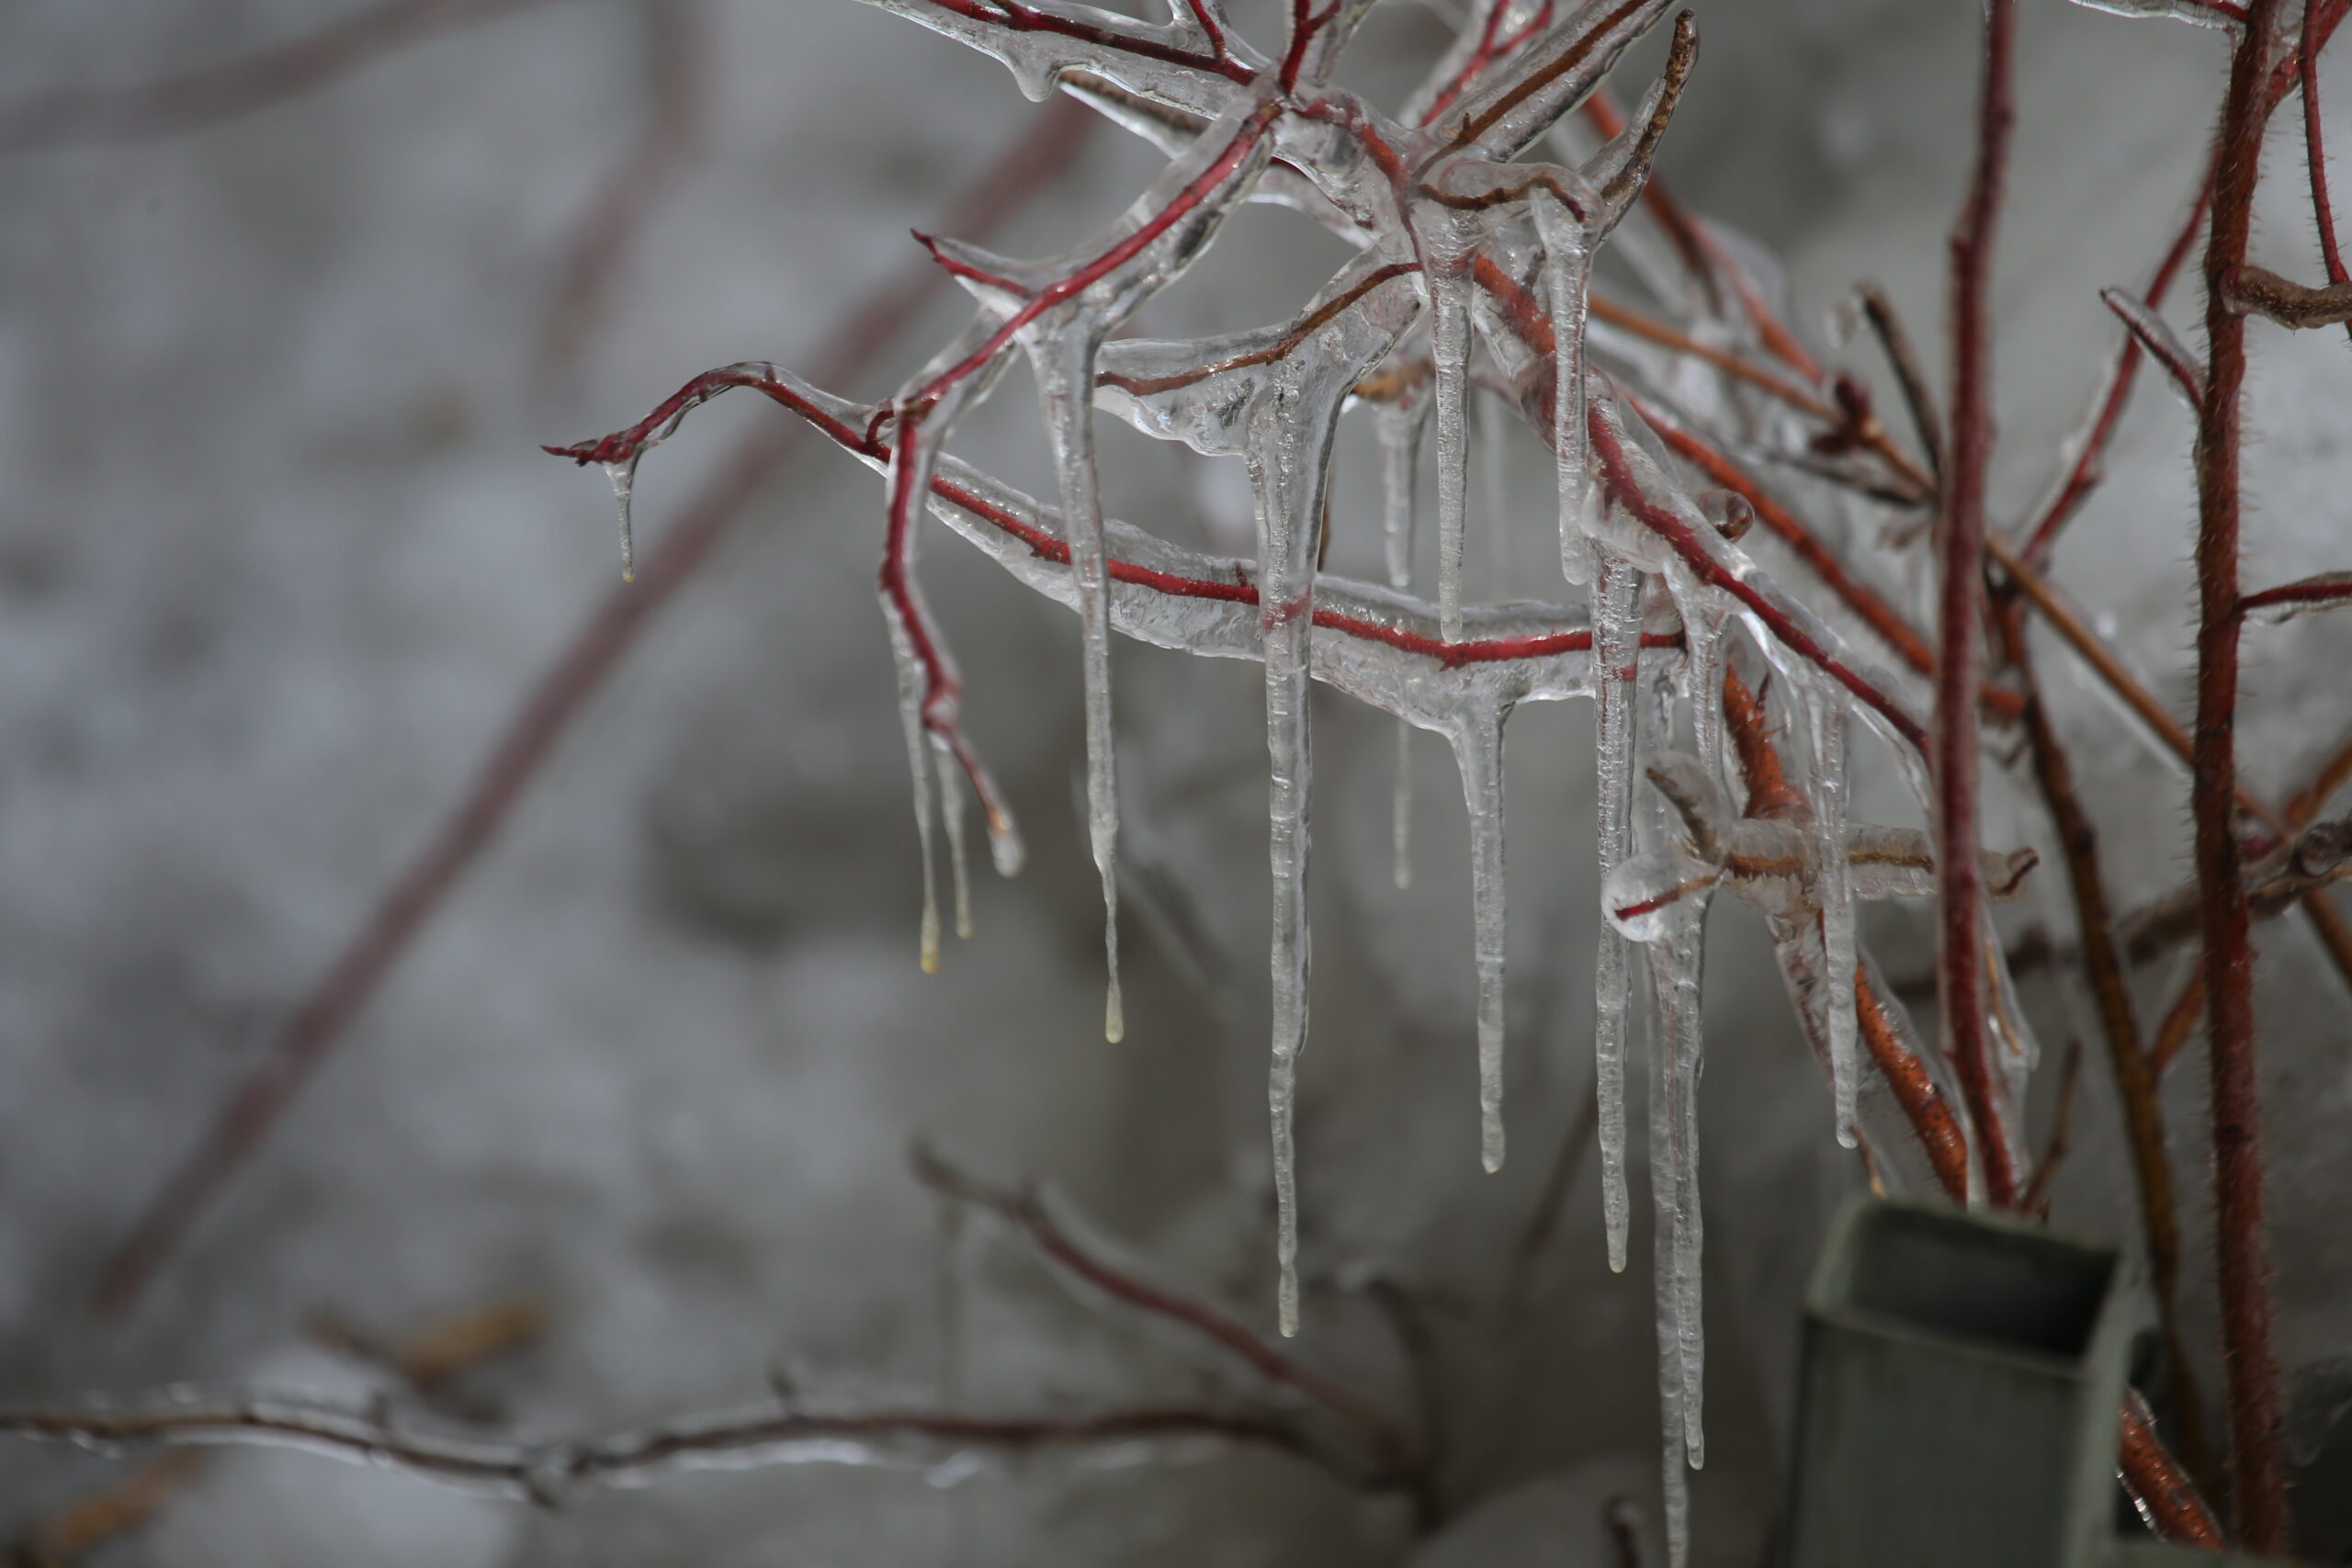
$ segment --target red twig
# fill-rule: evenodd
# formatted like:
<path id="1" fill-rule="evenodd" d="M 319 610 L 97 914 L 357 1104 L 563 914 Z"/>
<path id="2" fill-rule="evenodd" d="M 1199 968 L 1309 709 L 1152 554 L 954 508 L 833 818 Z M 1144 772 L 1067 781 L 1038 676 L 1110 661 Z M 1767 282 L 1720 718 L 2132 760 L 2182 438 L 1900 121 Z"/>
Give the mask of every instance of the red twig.
<path id="1" fill-rule="evenodd" d="M 2240 602 L 2241 609 L 2248 614 L 2335 607 L 2352 600 L 2352 573 L 2331 572 L 2246 594 Z"/>
<path id="2" fill-rule="evenodd" d="M 2215 1165 L 2216 1243 L 2231 1436 L 2230 1461 L 2238 1533 L 2254 1551 L 2277 1553 L 2286 1544 L 2287 1518 L 2279 1446 L 2277 1374 L 2271 1348 L 2268 1264 L 2263 1219 L 2250 924 L 2236 826 L 2236 763 L 2233 740 L 2242 617 L 2239 585 L 2242 406 L 2245 371 L 2245 320 L 2232 301 L 2250 238 L 2264 126 L 2262 94 L 2265 62 L 2278 28 L 2279 0 L 2254 0 L 2246 30 L 2235 51 L 2216 142 L 2212 224 L 2205 256 L 2209 365 L 2196 449 L 2199 519 L 2197 551 L 2199 615 L 2192 802 L 2203 927 Z"/>
<path id="3" fill-rule="evenodd" d="M 1946 485 L 1939 612 L 1935 721 L 1930 763 L 1935 787 L 1933 830 L 1941 871 L 1939 988 L 1948 1054 L 1954 1062 L 1983 1156 L 1988 1201 L 2007 1208 L 2017 1197 L 2017 1171 L 1999 1125 L 1983 989 L 1983 890 L 1977 855 L 1977 707 L 1980 690 L 1986 481 L 1992 446 L 1990 274 L 2014 110 L 2011 82 L 2015 24 L 2014 0 L 1988 0 L 1974 169 L 1951 246 L 1952 435 Z"/>
<path id="4" fill-rule="evenodd" d="M 2302 96 L 2308 169 L 2315 221 L 2327 276 L 2331 284 L 2342 284 L 2352 278 L 2342 256 L 2327 185 L 2322 110 L 2319 98 L 2317 65 L 2321 50 L 2319 6 L 2307 3 L 2301 20 L 2298 63 Z"/>
<path id="5" fill-rule="evenodd" d="M 762 430 L 735 450 L 650 552 L 635 582 L 610 592 L 539 680 L 468 788 L 424 850 L 389 887 L 364 926 L 302 1002 L 193 1153 L 158 1191 L 110 1259 L 97 1293 L 101 1312 L 120 1313 L 137 1303 L 156 1269 L 268 1132 L 498 830 L 575 715 L 632 647 L 643 627 L 708 555 L 751 498 L 776 473 L 797 445 L 796 427 Z M 1071 158 L 1092 118 L 1067 100 L 1064 108 L 1045 116 L 961 198 L 953 223 L 961 230 L 979 232 L 1003 221 Z M 814 357 L 835 378 L 856 377 L 882 352 L 939 285 L 940 274 L 924 260 L 901 270 L 836 329 Z"/>
<path id="6" fill-rule="evenodd" d="M 1958 1119 L 1921 1060 L 1904 1047 L 1864 970 L 1857 969 L 1856 994 L 1860 1038 L 1906 1119 L 1911 1123 L 1939 1185 L 1953 1202 L 1964 1206 L 1968 1199 L 1968 1144 Z"/>
<path id="7" fill-rule="evenodd" d="M 164 79 L 117 88 L 73 89 L 44 93 L 0 107 L 0 151 L 29 151 L 74 145 L 119 144 L 175 135 L 249 113 L 309 91 L 437 32 L 533 8 L 548 0 L 383 0 L 307 35 L 222 63 Z"/>

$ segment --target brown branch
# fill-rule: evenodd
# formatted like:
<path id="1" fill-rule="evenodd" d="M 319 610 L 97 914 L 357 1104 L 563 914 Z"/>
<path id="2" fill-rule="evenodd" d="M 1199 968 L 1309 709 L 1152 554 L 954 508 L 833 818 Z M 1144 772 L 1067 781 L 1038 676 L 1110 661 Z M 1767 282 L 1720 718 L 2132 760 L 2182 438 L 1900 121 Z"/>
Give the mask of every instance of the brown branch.
<path id="1" fill-rule="evenodd" d="M 1987 0 L 1975 161 L 1969 188 L 1951 243 L 1951 439 L 1945 481 L 1930 769 L 1934 784 L 1932 826 L 1941 874 L 1939 982 L 1947 1054 L 1954 1063 L 1983 1159 L 1987 1198 L 1996 1208 L 2009 1208 L 2017 1199 L 2017 1168 L 1998 1131 L 2001 1114 L 1995 1096 L 1991 1040 L 1984 997 L 1983 891 L 1978 861 L 1977 723 L 1984 581 L 1985 490 L 1992 449 L 1990 287 L 1994 248 L 2014 112 L 2011 80 L 2015 27 L 2015 0 Z"/>
<path id="2" fill-rule="evenodd" d="M 1299 1363 L 1216 1305 L 1158 1285 L 1114 1263 L 1080 1242 L 1052 1215 L 1035 1186 L 1017 1190 L 996 1186 L 959 1168 L 920 1144 L 910 1154 L 917 1179 L 939 1194 L 988 1210 L 1017 1227 L 1048 1260 L 1117 1303 L 1172 1323 L 1234 1359 L 1269 1383 L 1285 1388 L 1336 1415 L 1360 1431 L 1386 1472 L 1402 1477 L 1419 1468 L 1419 1444 L 1391 1416 L 1332 1380 Z"/>
<path id="3" fill-rule="evenodd" d="M 182 74 L 122 87 L 51 90 L 0 106 L 0 152 L 39 151 L 75 145 L 120 144 L 176 135 L 261 109 L 324 85 L 399 49 L 445 31 L 534 8 L 548 0 L 382 0 L 316 31 L 236 59 Z"/>
<path id="4" fill-rule="evenodd" d="M 2097 831 L 2081 800 L 2068 754 L 2041 697 L 2020 607 L 2014 594 L 2002 594 L 1995 615 L 2007 659 L 2027 696 L 2024 724 L 2037 782 L 2052 821 L 2074 895 L 2085 970 L 2098 1011 L 2128 1136 L 2149 1261 L 2170 1370 L 2186 1395 L 2181 1404 L 2193 1463 L 2202 1461 L 2202 1431 L 2187 1359 L 2177 1335 L 2177 1291 L 2181 1253 L 2174 1181 L 2154 1074 L 2144 1053 L 2099 861 Z M 2035 1183 L 2047 1183 L 2047 1162 Z"/>
<path id="5" fill-rule="evenodd" d="M 1189 1406 L 1140 1406 L 1075 1415 L 982 1415 L 914 1409 L 817 1413 L 785 1403 L 752 1410 L 695 1416 L 589 1440 L 522 1443 L 413 1431 L 383 1409 L 363 1411 L 293 1397 L 234 1397 L 199 1403 L 175 1390 L 119 1406 L 0 1409 L 0 1436 L 102 1445 L 236 1443 L 296 1449 L 352 1462 L 396 1468 L 420 1479 L 473 1493 L 553 1506 L 591 1489 L 652 1484 L 695 1468 L 814 1463 L 870 1463 L 891 1459 L 928 1466 L 951 1454 L 981 1451 L 1014 1453 L 1207 1438 L 1275 1448 L 1322 1465 L 1358 1485 L 1385 1490 L 1385 1482 L 1338 1467 L 1295 1428 L 1262 1416 Z"/>
<path id="6" fill-rule="evenodd" d="M 1955 1203 L 1967 1202 L 1969 1156 L 1967 1138 L 1955 1113 L 1919 1056 L 1905 1048 L 1864 969 L 1858 968 L 1855 980 L 1860 1036 L 1913 1130 L 1940 1186 Z"/>
<path id="7" fill-rule="evenodd" d="M 2251 263 L 2243 263 L 2222 295 L 2225 303 L 2288 327 L 2299 329 L 2329 326 L 2352 321 L 2352 279 L 2315 288 L 2300 284 Z"/>
<path id="8" fill-rule="evenodd" d="M 2278 29 L 2279 0 L 2252 0 L 2246 30 L 2237 43 L 2217 136 L 2212 221 L 2204 261 L 2209 360 L 2196 448 L 2199 521 L 2196 553 L 2199 600 L 2197 716 L 2192 792 L 2197 869 L 2202 895 L 2208 1029 L 2211 1044 L 2217 1264 L 2229 1412 L 2230 1471 L 2238 1535 L 2257 1552 L 2282 1552 L 2288 1532 L 2261 1183 L 2258 1085 L 2249 923 L 2236 822 L 2237 772 L 2234 741 L 2242 623 L 2239 584 L 2242 410 L 2246 367 L 2245 319 L 2236 303 L 2245 278 L 2264 126 L 2262 80 Z"/>
<path id="9" fill-rule="evenodd" d="M 1905 398 L 1929 475 L 1940 484 L 1945 462 L 1942 426 L 1927 378 L 1905 329 L 1884 290 L 1874 283 L 1866 283 L 1857 290 L 1865 314 L 1896 378 Z"/>
<path id="10" fill-rule="evenodd" d="M 2307 164 L 2315 222 L 2326 275 L 2331 284 L 2343 284 L 2352 278 L 2342 255 L 2330 200 L 2317 69 L 2323 40 L 2319 36 L 2321 6 L 2313 0 L 2303 6 L 2297 62 L 2298 78 L 2302 93 Z"/>
<path id="11" fill-rule="evenodd" d="M 549 308 L 541 349 L 543 362 L 557 368 L 571 362 L 605 323 L 609 296 L 654 205 L 668 190 L 701 142 L 706 96 L 701 79 L 707 48 L 703 0 L 640 0 L 646 102 L 642 126 L 631 149 L 607 175 L 571 241 L 560 285 Z"/>
<path id="12" fill-rule="evenodd" d="M 118 1314 L 133 1306 L 162 1263 L 265 1137 L 497 833 L 574 717 L 631 649 L 648 623 L 690 577 L 798 446 L 798 426 L 763 427 L 736 448 L 686 506 L 639 570 L 637 581 L 608 593 L 543 674 L 427 845 L 388 888 L 365 924 L 306 997 L 196 1148 L 153 1198 L 107 1265 L 96 1295 L 101 1312 Z M 1073 156 L 1093 119 L 1083 108 L 1067 102 L 1039 119 L 963 197 L 947 225 L 960 232 L 983 233 L 1007 220 Z M 925 256 L 895 275 L 842 321 L 814 356 L 831 378 L 862 375 L 943 283 L 943 276 Z"/>

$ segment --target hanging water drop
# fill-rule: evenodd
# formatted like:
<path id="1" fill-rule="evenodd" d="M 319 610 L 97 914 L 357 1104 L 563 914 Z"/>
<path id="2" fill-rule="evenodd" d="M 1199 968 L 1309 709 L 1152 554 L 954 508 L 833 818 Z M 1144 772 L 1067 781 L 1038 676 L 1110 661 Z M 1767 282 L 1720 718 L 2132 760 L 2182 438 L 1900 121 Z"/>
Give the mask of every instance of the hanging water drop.
<path id="1" fill-rule="evenodd" d="M 633 456 L 627 459 L 604 465 L 616 501 L 618 515 L 618 528 L 622 559 L 622 579 L 625 583 L 635 581 L 635 558 L 632 513 L 633 483 L 638 459 Z"/>

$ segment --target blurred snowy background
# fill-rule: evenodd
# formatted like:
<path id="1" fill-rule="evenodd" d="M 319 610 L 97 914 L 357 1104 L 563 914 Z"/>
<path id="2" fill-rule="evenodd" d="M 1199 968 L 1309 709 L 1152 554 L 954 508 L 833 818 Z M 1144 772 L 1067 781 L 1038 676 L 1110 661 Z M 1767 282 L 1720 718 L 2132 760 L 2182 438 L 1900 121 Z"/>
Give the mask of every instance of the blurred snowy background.
<path id="1" fill-rule="evenodd" d="M 1139 878 L 1123 1043 L 1100 1032 L 1099 914 L 1071 804 L 1081 747 L 1074 624 L 943 535 L 925 569 L 1034 852 L 1020 880 L 976 887 L 978 931 L 926 979 L 915 968 L 915 841 L 882 621 L 871 588 L 880 499 L 839 455 L 804 448 L 565 737 L 494 847 L 137 1308 L 103 1320 L 88 1304 L 109 1249 L 467 782 L 536 674 L 611 586 L 612 519 L 603 483 L 538 452 L 628 422 L 695 371 L 750 355 L 795 366 L 1042 110 L 996 64 L 851 0 L 554 0 L 417 42 L 250 116 L 130 145 L 0 154 L 0 1391 L 9 1399 L 262 1380 L 336 1393 L 393 1386 L 314 1320 L 390 1338 L 482 1302 L 524 1299 L 547 1330 L 429 1401 L 444 1416 L 541 1435 L 756 1401 L 779 1368 L 813 1397 L 1001 1409 L 1102 1408 L 1221 1387 L 1159 1336 L 1070 1302 L 1016 1242 L 976 1219 L 958 1230 L 907 1173 L 910 1137 L 926 1134 L 980 1171 L 1037 1174 L 1169 1277 L 1272 1330 L 1271 1199 L 1262 1152 L 1265 757 L 1257 674 L 1123 644 L 1116 651 L 1129 840 Z M 1319 710 L 1314 1027 L 1300 1108 L 1308 1325 L 1298 1354 L 1399 1410 L 1412 1407 L 1409 1359 L 1372 1280 L 1411 1303 L 1444 1444 L 1451 1515 L 1435 1539 L 1306 1463 L 1257 1451 L 1204 1450 L 1113 1468 L 1046 1457 L 928 1485 L 921 1472 L 805 1467 L 682 1479 L 558 1514 L 298 1456 L 225 1454 L 102 1561 L 271 1567 L 489 1564 L 1608 1562 L 1604 1504 L 1655 1512 L 1655 1381 L 1638 1200 L 1634 1268 L 1604 1266 L 1585 1105 L 1593 927 L 1589 713 L 1522 714 L 1510 731 L 1512 1162 L 1480 1175 L 1464 821 L 1449 760 L 1423 737 L 1414 880 L 1399 894 L 1387 858 L 1390 722 L 1337 701 Z M 1819 324 L 1860 279 L 1883 282 L 1935 359 L 1977 9 L 1926 0 L 1700 1 L 1703 53 L 1662 167 L 1694 207 L 1745 231 L 1786 265 L 1798 321 Z M 2116 334 L 2098 288 L 2143 278 L 2192 186 L 2227 46 L 2220 36 L 2028 0 L 2017 172 L 1997 289 L 2002 416 L 1996 515 L 2031 502 Z M 1741 909 L 1713 922 L 1703 1179 L 1708 1208 L 1710 1463 L 1696 1482 L 1697 1561 L 1759 1562 L 1780 1485 L 1797 1292 L 1823 1220 L 1860 1179 Z M 2262 929 L 2282 1358 L 2301 1400 L 2302 1453 L 2352 1394 L 2342 985 L 2293 920 Z M 2147 382 L 2055 572 L 2175 710 L 2187 712 L 2188 415 Z M 352 8 L 334 0 L 23 0 L 0 7 L 0 106 L 63 87 L 138 82 L 308 31 Z M 2256 331 L 2253 583 L 2343 566 L 2352 364 L 2334 333 Z M 2042 654 L 2125 908 L 2186 874 L 2186 787 L 2052 646 Z M 2261 635 L 2241 741 L 2252 778 L 2283 795 L 2342 738 L 2352 633 L 2324 618 Z M 1139 325 L 1159 336 L 1256 325 L 1290 314 L 1337 259 L 1333 243 L 1285 212 L 1254 208 Z M 597 192 L 658 108 L 662 69 L 690 83 L 694 144 L 658 173 L 635 243 L 566 359 L 556 314 L 567 260 Z M 1102 424 L 1111 511 L 1173 536 L 1232 550 L 1248 536 L 1247 490 L 1215 467 Z M 2089 1014 L 2039 982 L 2028 997 L 2053 1061 L 2067 1039 L 2090 1046 L 2058 1213 L 2114 1235 L 2133 1224 L 2127 1165 Z M 1546 471 L 1532 439 L 1480 475 L 1471 585 L 1487 596 L 1558 597 Z M 1042 254 L 1119 209 L 1159 161 L 1107 128 L 994 240 Z M 743 432 L 780 415 L 721 403 L 648 463 L 639 525 L 650 542 Z M 1394 103 L 1450 36 L 1444 6 L 1390 0 L 1351 53 L 1351 81 Z M 14 1445 L 0 1454 L 0 1538 L 33 1529 L 122 1462 Z M 2189 1329 L 2208 1345 L 2201 1067 L 2192 1055 L 2166 1092 L 2191 1240 Z M 1050 489 L 1025 378 L 970 422 L 958 449 L 1013 481 Z M 2298 141 L 2275 136 L 2257 255 L 2315 276 Z M 1368 430 L 1343 445 L 1332 567 L 1376 575 Z M 881 395 L 961 322 L 943 291 L 843 394 Z M 1923 909 L 1868 928 L 1891 971 L 1924 968 Z M 1279 36 L 1264 4 L 1235 6 L 1261 41 Z"/>

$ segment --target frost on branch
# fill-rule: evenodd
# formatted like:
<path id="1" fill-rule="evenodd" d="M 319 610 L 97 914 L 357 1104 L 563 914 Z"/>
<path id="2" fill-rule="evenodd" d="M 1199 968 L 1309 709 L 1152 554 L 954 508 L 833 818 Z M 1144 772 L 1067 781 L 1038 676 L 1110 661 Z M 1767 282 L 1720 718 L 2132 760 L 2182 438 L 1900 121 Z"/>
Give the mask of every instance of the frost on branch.
<path id="1" fill-rule="evenodd" d="M 1469 808 L 1482 1163 L 1504 1158 L 1505 726 L 1519 704 L 1585 696 L 1597 702 L 1604 914 L 1596 963 L 1595 1062 L 1609 1262 L 1623 1269 L 1629 1235 L 1624 1098 L 1638 963 L 1649 980 L 1648 1103 L 1668 1529 L 1678 1564 L 1687 1543 L 1684 1472 L 1704 1461 L 1697 1120 L 1704 919 L 1717 887 L 1765 916 L 1801 1022 L 1829 1073 L 1840 1137 L 1869 1142 L 1863 1050 L 1917 1126 L 1941 1087 L 1855 938 L 1856 902 L 1933 892 L 1926 835 L 1847 818 L 1850 721 L 1880 738 L 1924 804 L 1923 722 L 1906 683 L 1767 574 L 1736 541 L 1757 515 L 1785 540 L 1804 532 L 1710 443 L 1780 445 L 1803 457 L 1861 446 L 1866 395 L 1819 396 L 1662 323 L 1627 365 L 1671 420 L 1586 363 L 1593 259 L 1623 224 L 1666 226 L 1637 270 L 1679 305 L 1706 299 L 1715 339 L 1775 343 L 1797 377 L 1824 385 L 1726 248 L 1673 212 L 1637 220 L 1654 157 L 1697 53 L 1686 12 L 1659 80 L 1597 138 L 1552 137 L 1566 162 L 1517 163 L 1589 96 L 1625 47 L 1665 16 L 1664 0 L 1485 0 L 1396 118 L 1332 83 L 1341 49 L 1371 0 L 1295 0 L 1279 52 L 1241 39 L 1214 0 L 1174 0 L 1159 24 L 1054 0 L 868 0 L 999 58 L 1033 98 L 1064 89 L 1167 153 L 1170 166 L 1121 218 L 1073 250 L 1038 262 L 995 256 L 949 238 L 923 240 L 980 306 L 969 327 L 880 406 L 852 405 L 763 364 L 699 377 L 637 426 L 563 452 L 623 476 L 696 404 L 733 387 L 761 391 L 883 476 L 887 499 L 879 588 L 897 657 L 925 867 L 923 961 L 937 961 L 932 833 L 944 809 L 965 930 L 959 801 L 974 790 L 1010 874 L 1019 840 L 960 725 L 958 678 L 915 577 L 926 513 L 1078 616 L 1085 693 L 1090 840 L 1102 878 L 1111 976 L 1105 1032 L 1117 1039 L 1115 765 L 1109 663 L 1113 633 L 1205 657 L 1256 660 L 1264 674 L 1272 913 L 1269 1104 L 1278 1207 L 1278 1326 L 1295 1334 L 1299 1308 L 1294 1089 L 1308 1031 L 1311 683 L 1319 681 L 1450 744 Z M 1295 209 L 1355 247 L 1354 255 L 1294 317 L 1194 340 L 1116 338 L 1120 325 L 1212 243 L 1225 216 L 1249 199 Z M 1561 584 L 1537 596 L 1487 605 L 1464 598 L 1467 400 L 1474 384 L 1507 401 L 1554 456 Z M 1247 472 L 1257 527 L 1254 560 L 1208 558 L 1102 515 L 1091 421 L 1096 410 Z M 1035 373 L 1057 484 L 1050 503 L 1013 490 L 946 451 L 960 418 L 993 390 L 1018 348 Z M 1384 469 L 1387 581 L 1363 584 L 1323 572 L 1334 437 L 1351 409 L 1375 422 Z M 1429 599 L 1414 594 L 1415 479 L 1428 444 L 1437 470 L 1437 579 Z M 1903 657 L 1918 639 L 1817 547 L 1799 557 Z M 1792 779 L 1733 653 L 1767 664 Z M 1404 755 L 1396 781 L 1396 881 L 1408 879 Z M 2012 892 L 2031 857 L 1988 860 L 1987 883 Z M 1836 428 L 1807 431 L 1787 407 L 1757 408 L 1758 389 Z M 1911 496 L 1917 482 L 1901 470 L 1863 489 Z M 2033 1051 L 2018 1024 L 2007 1043 L 2018 1073 Z"/>

